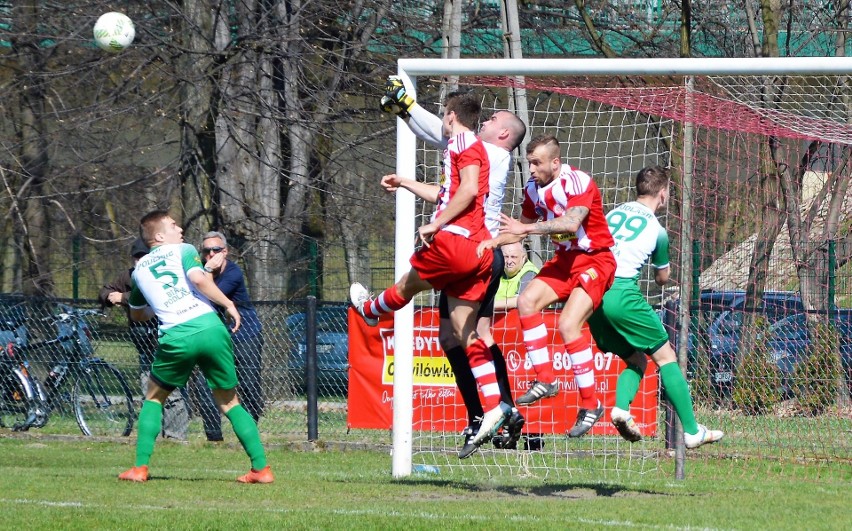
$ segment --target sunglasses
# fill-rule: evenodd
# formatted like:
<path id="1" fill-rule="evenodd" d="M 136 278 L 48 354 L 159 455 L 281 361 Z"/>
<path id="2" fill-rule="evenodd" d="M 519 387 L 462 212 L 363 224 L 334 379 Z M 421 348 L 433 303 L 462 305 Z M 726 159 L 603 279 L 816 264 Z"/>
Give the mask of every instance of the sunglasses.
<path id="1" fill-rule="evenodd" d="M 211 253 L 216 254 L 221 252 L 226 249 L 223 247 L 217 246 L 213 246 L 215 247 L 206 248 L 202 248 L 202 253 L 206 255 Z"/>

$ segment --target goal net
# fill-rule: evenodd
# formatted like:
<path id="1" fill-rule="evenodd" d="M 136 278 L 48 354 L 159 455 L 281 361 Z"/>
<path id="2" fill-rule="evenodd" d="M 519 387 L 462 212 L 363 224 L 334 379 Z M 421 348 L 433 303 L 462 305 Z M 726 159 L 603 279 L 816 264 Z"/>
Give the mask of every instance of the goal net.
<path id="1" fill-rule="evenodd" d="M 564 385 L 559 397 L 519 409 L 528 418 L 518 450 L 498 449 L 488 442 L 468 460 L 457 458 L 467 417 L 452 382 L 418 379 L 418 338 L 437 337 L 436 293 L 425 293 L 394 317 L 394 475 L 403 476 L 425 464 L 444 469 L 480 467 L 489 474 L 569 475 L 588 470 L 603 478 L 608 474 L 669 472 L 689 461 L 736 457 L 768 464 L 785 461 L 817 463 L 801 473 L 819 475 L 852 457 L 847 441 L 852 387 L 852 286 L 849 281 L 850 234 L 849 147 L 852 142 L 852 116 L 846 72 L 852 72 L 852 58 L 639 60 L 400 60 L 400 73 L 417 91 L 419 104 L 438 114 L 441 84 L 451 75 L 482 96 L 484 118 L 499 109 L 516 111 L 528 124 L 528 138 L 554 133 L 561 142 L 563 162 L 591 174 L 602 191 L 605 211 L 632 199 L 635 174 L 646 165 L 661 165 L 672 169 L 671 201 L 660 217 L 669 234 L 673 282 L 660 290 L 647 270 L 639 283 L 666 324 L 688 378 L 698 422 L 726 432 L 723 442 L 686 452 L 652 362 L 631 410 L 646 436 L 633 445 L 620 438 L 609 421 L 622 362 L 603 351 L 595 354 L 596 383 L 607 412 L 586 437 L 569 440 L 564 434 L 576 417 L 578 395 L 569 363 L 560 363 L 561 342 L 552 319 L 548 320 L 554 369 Z M 440 174 L 440 152 L 417 141 L 399 120 L 397 173 L 434 183 Z M 516 399 L 530 375 L 514 310 L 495 313 L 494 334 L 506 357 Z M 433 206 L 397 193 L 396 278 L 408 269 L 416 227 L 427 221 Z M 519 151 L 504 202 L 504 213 L 519 218 L 523 185 L 528 177 Z M 552 255 L 548 240 L 530 241 L 530 258 L 540 264 Z M 544 310 L 555 317 L 559 306 Z"/>

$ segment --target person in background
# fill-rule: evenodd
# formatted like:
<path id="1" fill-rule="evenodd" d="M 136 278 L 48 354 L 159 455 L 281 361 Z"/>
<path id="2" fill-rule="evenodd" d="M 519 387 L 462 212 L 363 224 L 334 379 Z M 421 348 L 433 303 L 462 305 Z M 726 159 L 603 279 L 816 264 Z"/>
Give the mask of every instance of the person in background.
<path id="1" fill-rule="evenodd" d="M 499 248 L 503 256 L 505 265 L 495 297 L 494 306 L 495 311 L 506 311 L 517 308 L 517 297 L 541 269 L 529 260 L 523 241 L 506 244 Z M 526 433 L 523 448 L 529 451 L 541 450 L 545 444 L 541 433 Z"/>
<path id="2" fill-rule="evenodd" d="M 501 247 L 505 265 L 499 288 L 495 297 L 494 309 L 505 311 L 516 308 L 518 295 L 535 276 L 540 270 L 535 264 L 528 260 L 527 253 L 521 241 L 507 244 Z"/>
<path id="3" fill-rule="evenodd" d="M 215 284 L 236 306 L 241 316 L 242 326 L 232 337 L 236 369 L 239 382 L 238 391 L 242 405 L 255 421 L 259 421 L 264 409 L 261 376 L 263 340 L 261 324 L 255 309 L 251 303 L 242 270 L 236 263 L 228 259 L 228 247 L 226 238 L 221 232 L 211 231 L 204 235 L 200 252 L 205 271 L 212 274 Z M 222 441 L 221 417 L 213 402 L 212 393 L 197 372 L 192 384 L 208 441 Z M 217 310 L 222 314 L 222 309 L 217 306 Z"/>
<path id="4" fill-rule="evenodd" d="M 130 336 L 139 357 L 140 378 L 142 393 L 147 389 L 151 367 L 158 344 L 157 319 L 140 322 L 132 321 L 129 316 L 130 309 L 127 303 L 131 289 L 131 275 L 137 262 L 149 252 L 148 246 L 138 237 L 132 244 L 130 251 L 134 267 L 124 270 L 111 282 L 104 285 L 99 292 L 98 298 L 102 307 L 122 307 L 127 314 Z M 166 438 L 186 441 L 189 421 L 189 412 L 185 388 L 171 394 L 164 405 L 161 435 Z"/>

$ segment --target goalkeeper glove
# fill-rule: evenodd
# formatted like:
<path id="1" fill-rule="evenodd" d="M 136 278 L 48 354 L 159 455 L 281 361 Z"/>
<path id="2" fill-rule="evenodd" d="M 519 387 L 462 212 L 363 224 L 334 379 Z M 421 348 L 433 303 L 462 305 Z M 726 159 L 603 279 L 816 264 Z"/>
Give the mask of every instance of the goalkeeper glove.
<path id="1" fill-rule="evenodd" d="M 383 112 L 393 113 L 402 118 L 408 117 L 410 110 L 416 102 L 407 92 L 402 80 L 399 76 L 389 76 L 385 86 L 385 93 L 380 102 L 380 106 Z"/>

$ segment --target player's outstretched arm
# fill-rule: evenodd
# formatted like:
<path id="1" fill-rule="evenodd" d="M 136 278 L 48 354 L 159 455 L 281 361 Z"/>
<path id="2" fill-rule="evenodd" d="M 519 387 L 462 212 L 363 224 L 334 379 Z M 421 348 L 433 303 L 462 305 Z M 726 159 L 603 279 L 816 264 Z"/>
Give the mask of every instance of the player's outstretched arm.
<path id="1" fill-rule="evenodd" d="M 465 210 L 477 198 L 480 168 L 479 164 L 472 164 L 459 169 L 459 184 L 455 192 L 433 221 L 418 228 L 419 239 L 428 247 L 435 235 L 445 224 L 449 223 Z"/>
<path id="2" fill-rule="evenodd" d="M 441 188 L 439 186 L 420 182 L 413 179 L 400 177 L 395 174 L 382 176 L 381 184 L 386 191 L 390 193 L 394 193 L 400 188 L 407 189 L 422 199 L 433 204 L 437 202 Z"/>
<path id="3" fill-rule="evenodd" d="M 560 217 L 544 221 L 539 221 L 532 224 L 527 230 L 527 234 L 553 234 L 576 233 L 580 228 L 589 211 L 588 207 L 581 207 L 579 206 L 570 208 Z"/>
<path id="4" fill-rule="evenodd" d="M 476 251 L 477 257 L 481 257 L 486 252 L 510 243 L 514 243 L 523 239 L 523 236 L 519 236 L 509 233 L 500 233 L 499 235 L 491 239 L 479 243 Z"/>
<path id="5" fill-rule="evenodd" d="M 196 288 L 212 302 L 217 305 L 223 307 L 231 318 L 234 324 L 230 330 L 235 333 L 241 326 L 241 317 L 234 303 L 226 296 L 222 292 L 215 283 L 211 275 L 206 274 L 201 268 L 195 268 L 186 273 Z"/>
<path id="6" fill-rule="evenodd" d="M 441 119 L 415 103 L 409 111 L 409 116 L 406 121 L 409 127 L 416 137 L 428 143 L 437 147 L 443 148 L 447 146 L 448 138 L 443 135 L 443 123 Z"/>
<path id="7" fill-rule="evenodd" d="M 412 96 L 408 94 L 400 77 L 396 76 L 389 76 L 385 88 L 385 94 L 382 99 L 380 107 L 383 111 L 396 114 L 405 120 L 411 130 L 420 140 L 441 148 L 446 147 L 448 139 L 443 135 L 443 123 L 439 117 L 420 106 Z"/>
<path id="8" fill-rule="evenodd" d="M 522 240 L 525 235 L 533 233 L 533 227 L 537 220 L 532 218 L 528 218 L 522 215 L 519 220 L 512 218 L 504 213 L 500 213 L 500 226 L 498 239 L 501 246 L 510 243 L 514 243 Z"/>
<path id="9" fill-rule="evenodd" d="M 441 211 L 432 223 L 439 227 L 452 221 L 468 207 L 476 198 L 479 191 L 478 184 L 480 169 L 479 164 L 473 164 L 461 168 L 459 172 L 459 183 L 454 193 L 447 204 Z"/>

